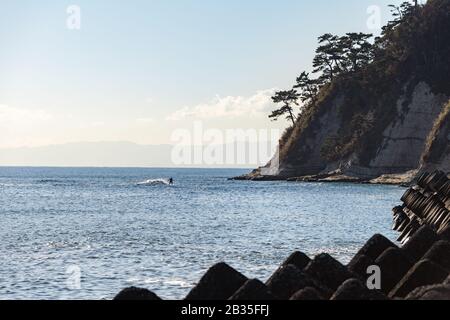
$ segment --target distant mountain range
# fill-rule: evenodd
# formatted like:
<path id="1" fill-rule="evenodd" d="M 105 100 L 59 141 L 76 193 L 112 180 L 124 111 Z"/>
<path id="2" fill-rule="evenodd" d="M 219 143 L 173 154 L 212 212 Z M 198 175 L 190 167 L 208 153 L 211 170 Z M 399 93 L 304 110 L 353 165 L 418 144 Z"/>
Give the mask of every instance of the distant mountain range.
<path id="1" fill-rule="evenodd" d="M 205 164 L 195 165 L 176 165 L 172 160 L 173 145 L 143 145 L 127 142 L 80 142 L 78 143 L 72 143 L 39 147 L 7 148 L 0 149 L 0 166 L 54 166 L 77 167 L 183 167 L 206 167 L 229 168 L 251 168 L 254 164 L 243 165 L 239 164 L 229 165 L 231 164 L 217 165 L 209 166 Z"/>

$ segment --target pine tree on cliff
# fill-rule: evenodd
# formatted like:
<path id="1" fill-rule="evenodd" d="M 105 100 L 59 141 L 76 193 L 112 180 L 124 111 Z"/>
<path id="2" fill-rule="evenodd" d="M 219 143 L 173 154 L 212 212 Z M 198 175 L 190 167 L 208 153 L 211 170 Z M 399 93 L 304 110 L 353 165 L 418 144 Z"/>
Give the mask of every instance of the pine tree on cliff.
<path id="1" fill-rule="evenodd" d="M 286 119 L 292 122 L 293 125 L 295 125 L 296 117 L 294 114 L 294 110 L 293 106 L 299 106 L 298 102 L 299 96 L 296 90 L 293 89 L 288 91 L 282 91 L 276 92 L 272 98 L 273 102 L 277 104 L 282 103 L 282 107 L 272 112 L 272 114 L 268 117 L 275 121 L 279 119 L 279 117 L 286 115 Z"/>
<path id="2" fill-rule="evenodd" d="M 311 79 L 309 73 L 305 72 L 302 72 L 296 81 L 297 84 L 293 88 L 300 90 L 300 98 L 302 102 L 306 104 L 310 103 L 315 104 L 317 99 L 317 95 L 320 87 L 321 81 L 317 79 Z"/>
<path id="3" fill-rule="evenodd" d="M 391 22 L 390 20 L 387 25 L 383 27 L 383 35 L 385 35 L 390 31 L 403 22 L 414 13 L 415 13 L 419 6 L 418 2 L 419 1 L 415 0 L 413 5 L 411 2 L 406 1 L 399 5 L 400 6 L 394 5 L 389 5 L 390 9 L 391 9 L 391 13 L 394 18 Z"/>
<path id="4" fill-rule="evenodd" d="M 313 61 L 314 73 L 321 73 L 320 79 L 324 82 L 331 82 L 339 75 L 343 73 L 357 71 L 362 66 L 366 65 L 372 60 L 373 56 L 372 46 L 368 40 L 373 36 L 372 34 L 358 33 L 348 33 L 344 36 L 340 37 L 330 34 L 325 34 L 319 37 L 319 46 L 316 51 L 316 55 Z"/>
<path id="5" fill-rule="evenodd" d="M 321 79 L 325 81 L 323 82 L 333 81 L 336 75 L 342 71 L 342 67 L 340 63 L 340 54 L 339 39 L 337 36 L 330 34 L 325 34 L 318 38 L 320 46 L 316 49 L 316 55 L 313 61 L 314 73 L 322 73 Z"/>
<path id="6" fill-rule="evenodd" d="M 373 57 L 372 44 L 367 41 L 373 36 L 372 34 L 358 33 L 348 33 L 339 39 L 339 50 L 341 54 L 342 63 L 346 66 L 346 71 L 351 71 L 353 72 L 359 70 L 363 66 L 367 65 L 371 61 Z"/>
<path id="7" fill-rule="evenodd" d="M 383 28 L 381 37 L 376 38 L 374 47 L 375 55 L 378 61 L 382 60 L 389 61 L 399 61 L 408 56 L 408 52 L 415 51 L 411 49 L 412 45 L 421 46 L 417 42 L 418 38 L 414 36 L 419 25 L 420 27 L 420 10 L 421 6 L 415 1 L 413 5 L 411 2 L 403 2 L 400 6 L 390 5 L 392 16 L 395 18 L 387 23 Z M 400 37 L 397 28 L 401 29 L 401 35 Z"/>

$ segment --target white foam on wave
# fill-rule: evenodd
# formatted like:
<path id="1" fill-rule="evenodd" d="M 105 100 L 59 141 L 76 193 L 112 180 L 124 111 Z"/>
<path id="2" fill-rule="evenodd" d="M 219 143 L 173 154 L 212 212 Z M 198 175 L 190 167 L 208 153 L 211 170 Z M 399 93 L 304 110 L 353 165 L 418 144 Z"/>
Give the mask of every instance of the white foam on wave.
<path id="1" fill-rule="evenodd" d="M 147 180 L 137 183 L 137 185 L 144 186 L 149 186 L 166 185 L 170 185 L 170 181 L 167 179 L 151 179 Z"/>
<path id="2" fill-rule="evenodd" d="M 155 277 L 145 278 L 133 277 L 126 280 L 127 283 L 134 284 L 158 285 L 186 288 L 192 287 L 193 284 L 187 280 L 179 278 L 173 278 Z"/>
<path id="3" fill-rule="evenodd" d="M 183 279 L 175 278 L 171 279 L 167 279 L 165 282 L 164 280 L 164 284 L 171 286 L 179 287 L 184 288 L 188 288 L 192 287 L 192 283 L 189 282 Z"/>
<path id="4" fill-rule="evenodd" d="M 0 187 L 13 187 L 17 186 L 17 185 L 10 183 L 0 183 Z"/>

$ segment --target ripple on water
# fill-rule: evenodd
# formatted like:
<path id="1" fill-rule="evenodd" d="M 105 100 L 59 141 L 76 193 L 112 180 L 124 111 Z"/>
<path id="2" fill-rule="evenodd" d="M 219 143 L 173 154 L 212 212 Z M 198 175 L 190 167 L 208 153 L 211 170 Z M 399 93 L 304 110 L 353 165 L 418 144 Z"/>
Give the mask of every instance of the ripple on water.
<path id="1" fill-rule="evenodd" d="M 397 204 L 403 190 L 397 187 L 317 184 L 295 184 L 279 182 L 257 183 L 229 181 L 225 178 L 244 174 L 243 170 L 113 169 L 0 168 L 0 212 L 2 219 L 0 226 L 0 299 L 94 299 L 111 298 L 124 287 L 131 285 L 146 287 L 165 298 L 183 298 L 209 267 L 217 262 L 225 261 L 248 277 L 266 280 L 282 261 L 294 251 L 299 250 L 311 256 L 323 252 L 328 252 L 345 264 L 373 233 L 382 233 L 394 240 L 396 236 L 390 229 L 391 224 L 390 209 Z M 160 185 L 154 187 L 136 186 L 136 182 L 173 177 L 176 183 L 175 187 Z M 80 289 L 73 289 L 70 285 L 71 266 L 80 267 Z"/>

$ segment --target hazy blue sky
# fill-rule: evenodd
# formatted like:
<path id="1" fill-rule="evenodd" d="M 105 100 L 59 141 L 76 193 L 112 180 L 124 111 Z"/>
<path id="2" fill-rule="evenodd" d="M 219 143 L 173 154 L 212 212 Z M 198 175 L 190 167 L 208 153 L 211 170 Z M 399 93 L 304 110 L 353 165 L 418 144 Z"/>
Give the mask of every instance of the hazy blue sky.
<path id="1" fill-rule="evenodd" d="M 341 1 L 319 0 L 286 0 L 272 1 L 258 0 L 196 1 L 160 0 L 156 1 L 132 0 L 76 0 L 72 2 L 51 0 L 1 0 L 0 20 L 0 147 L 32 146 L 79 141 L 128 141 L 151 144 L 170 143 L 171 132 L 177 128 L 191 128 L 192 121 L 200 119 L 209 127 L 221 129 L 230 128 L 284 128 L 286 123 L 273 124 L 266 118 L 271 106 L 269 98 L 274 88 L 286 88 L 292 85 L 295 78 L 303 69 L 309 70 L 318 36 L 326 32 L 341 34 L 352 31 L 380 32 L 368 29 L 367 22 L 370 16 L 366 10 L 372 5 L 379 5 L 383 24 L 389 17 L 388 4 L 402 2 L 394 0 L 347 0 Z M 81 31 L 69 30 L 66 25 L 68 5 L 77 4 L 81 9 Z"/>

